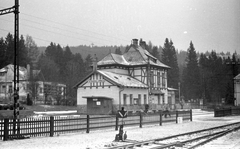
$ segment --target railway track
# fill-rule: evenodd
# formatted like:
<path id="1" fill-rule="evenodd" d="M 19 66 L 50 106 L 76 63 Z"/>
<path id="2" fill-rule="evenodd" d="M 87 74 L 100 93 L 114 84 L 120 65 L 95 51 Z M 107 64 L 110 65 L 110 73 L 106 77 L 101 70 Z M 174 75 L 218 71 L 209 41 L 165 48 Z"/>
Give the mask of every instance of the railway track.
<path id="1" fill-rule="evenodd" d="M 189 149 L 193 149 L 203 145 L 213 140 L 223 136 L 231 132 L 236 131 L 240 129 L 240 122 L 236 122 L 238 123 L 234 123 L 220 126 L 201 130 L 185 133 L 167 137 L 154 139 L 142 141 L 132 140 L 125 140 L 122 145 L 110 147 L 104 149 L 130 149 L 128 148 L 141 149 L 169 149 L 182 149 L 180 148 Z"/>

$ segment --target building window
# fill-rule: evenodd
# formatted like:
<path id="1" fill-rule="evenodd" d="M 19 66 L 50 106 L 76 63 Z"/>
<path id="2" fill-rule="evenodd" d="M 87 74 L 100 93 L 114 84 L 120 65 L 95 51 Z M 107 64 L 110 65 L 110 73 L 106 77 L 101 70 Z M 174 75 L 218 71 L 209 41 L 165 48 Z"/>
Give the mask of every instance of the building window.
<path id="1" fill-rule="evenodd" d="M 9 88 L 8 92 L 11 93 L 13 93 L 12 86 L 11 84 L 9 87 Z"/>
<path id="2" fill-rule="evenodd" d="M 0 72 L 0 76 L 4 76 L 5 74 L 5 72 Z"/>
<path id="3" fill-rule="evenodd" d="M 154 84 L 154 72 L 152 70 L 150 73 L 150 86 L 153 86 Z"/>
<path id="4" fill-rule="evenodd" d="M 138 105 L 141 105 L 141 94 L 138 94 Z"/>
<path id="5" fill-rule="evenodd" d="M 134 95 L 130 94 L 130 105 L 133 105 L 133 96 Z"/>
<path id="6" fill-rule="evenodd" d="M 148 95 L 144 94 L 144 104 L 147 104 L 147 96 Z"/>
<path id="7" fill-rule="evenodd" d="M 101 105 L 101 101 L 96 101 L 96 106 L 100 106 Z"/>
<path id="8" fill-rule="evenodd" d="M 6 86 L 4 85 L 2 85 L 1 89 L 1 93 L 5 93 L 6 89 Z"/>
<path id="9" fill-rule="evenodd" d="M 162 94 L 163 104 L 165 104 L 165 96 L 163 95 Z"/>
<path id="10" fill-rule="evenodd" d="M 158 97 L 158 105 L 160 105 L 160 95 L 156 96 Z"/>
<path id="11" fill-rule="evenodd" d="M 40 87 L 40 93 L 43 93 L 43 89 L 44 88 Z"/>
<path id="12" fill-rule="evenodd" d="M 127 98 L 126 100 L 127 96 L 126 94 L 123 94 L 123 105 L 126 105 L 127 104 L 127 100 L 126 102 Z"/>
<path id="13" fill-rule="evenodd" d="M 161 77 L 160 76 L 160 72 L 157 72 L 157 85 L 160 86 L 160 81 Z"/>
<path id="14" fill-rule="evenodd" d="M 162 84 L 164 88 L 166 85 L 166 77 L 165 79 L 166 73 L 164 71 L 162 74 Z"/>
<path id="15" fill-rule="evenodd" d="M 138 98 L 134 98 L 134 105 L 137 105 L 138 103 Z"/>

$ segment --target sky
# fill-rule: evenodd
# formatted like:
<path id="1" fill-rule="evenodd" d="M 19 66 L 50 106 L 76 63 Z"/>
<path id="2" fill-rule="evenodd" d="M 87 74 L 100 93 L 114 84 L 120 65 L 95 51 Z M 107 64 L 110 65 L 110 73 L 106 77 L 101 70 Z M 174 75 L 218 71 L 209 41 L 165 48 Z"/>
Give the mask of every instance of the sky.
<path id="1" fill-rule="evenodd" d="M 129 45 L 134 38 L 140 39 L 141 38 L 148 43 L 150 40 L 154 46 L 163 46 L 166 38 L 168 38 L 172 40 L 176 49 L 186 51 L 192 41 L 197 52 L 203 52 L 215 50 L 217 52 L 235 52 L 240 53 L 240 0 L 19 0 L 20 35 L 30 35 L 38 46 L 48 46 L 52 42 L 59 44 L 64 47 L 67 46 L 90 45 L 101 46 L 120 45 L 124 46 Z M 14 14 L 0 15 L 0 37 L 5 38 L 8 32 L 14 34 Z M 0 9 L 8 8 L 14 5 L 15 0 L 0 0 Z"/>

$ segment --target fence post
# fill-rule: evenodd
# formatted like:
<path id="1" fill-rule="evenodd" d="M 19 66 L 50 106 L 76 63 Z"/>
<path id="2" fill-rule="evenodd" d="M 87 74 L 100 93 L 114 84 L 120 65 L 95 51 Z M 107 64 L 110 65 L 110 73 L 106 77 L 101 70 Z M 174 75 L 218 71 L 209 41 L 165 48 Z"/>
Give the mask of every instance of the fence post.
<path id="1" fill-rule="evenodd" d="M 9 119 L 4 119 L 4 132 L 3 141 L 7 141 L 9 138 L 9 130 L 8 132 L 9 128 L 8 130 L 9 126 Z"/>
<path id="2" fill-rule="evenodd" d="M 162 111 L 160 111 L 160 121 L 159 125 L 162 126 Z"/>
<path id="3" fill-rule="evenodd" d="M 139 127 L 142 128 L 142 115 L 140 111 L 140 123 Z"/>
<path id="4" fill-rule="evenodd" d="M 116 113 L 116 122 L 115 129 L 117 132 L 118 128 L 118 122 L 119 120 Z"/>
<path id="5" fill-rule="evenodd" d="M 89 133 L 89 121 L 90 117 L 91 116 L 87 115 L 87 128 L 86 133 Z"/>
<path id="6" fill-rule="evenodd" d="M 192 121 L 192 109 L 190 109 L 190 121 Z"/>
<path id="7" fill-rule="evenodd" d="M 53 137 L 54 133 L 54 117 L 52 116 L 50 116 L 50 137 Z"/>
<path id="8" fill-rule="evenodd" d="M 176 123 L 178 123 L 178 111 L 176 111 Z"/>

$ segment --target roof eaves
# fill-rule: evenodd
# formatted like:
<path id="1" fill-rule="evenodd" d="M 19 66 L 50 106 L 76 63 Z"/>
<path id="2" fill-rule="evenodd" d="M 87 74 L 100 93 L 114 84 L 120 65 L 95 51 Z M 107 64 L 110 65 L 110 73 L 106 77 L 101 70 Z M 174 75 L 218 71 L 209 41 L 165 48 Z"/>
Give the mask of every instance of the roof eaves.
<path id="1" fill-rule="evenodd" d="M 98 73 L 104 76 L 106 80 L 107 80 L 112 83 L 118 86 L 122 86 L 122 85 L 118 83 L 106 75 L 101 71 L 98 71 Z"/>
<path id="2" fill-rule="evenodd" d="M 114 57 L 111 52 L 110 54 L 113 60 L 116 64 L 120 64 L 114 59 Z"/>
<path id="3" fill-rule="evenodd" d="M 80 81 L 75 85 L 72 87 L 75 89 L 82 83 L 86 80 L 88 79 L 86 78 L 89 78 L 92 74 L 96 73 L 94 71 L 92 72 L 83 79 Z M 96 70 L 96 72 L 97 72 L 97 71 Z"/>

